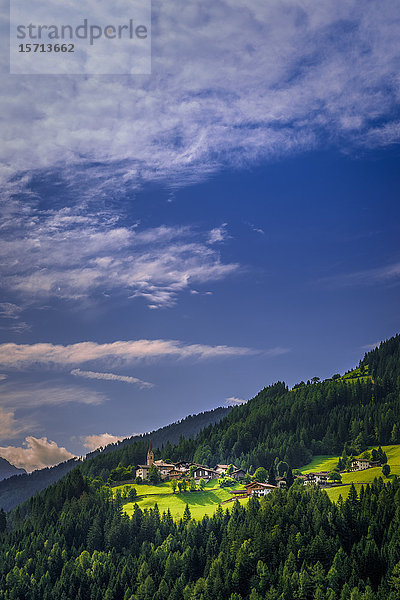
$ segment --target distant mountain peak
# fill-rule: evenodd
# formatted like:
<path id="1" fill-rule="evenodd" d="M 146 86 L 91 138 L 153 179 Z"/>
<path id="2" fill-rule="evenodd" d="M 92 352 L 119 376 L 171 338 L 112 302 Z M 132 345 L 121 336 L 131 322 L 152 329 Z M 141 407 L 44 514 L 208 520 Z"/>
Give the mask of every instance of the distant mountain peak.
<path id="1" fill-rule="evenodd" d="M 26 474 L 26 471 L 22 468 L 18 468 L 13 465 L 5 459 L 1 457 L 0 458 L 0 481 L 6 479 L 15 475 L 19 475 Z"/>

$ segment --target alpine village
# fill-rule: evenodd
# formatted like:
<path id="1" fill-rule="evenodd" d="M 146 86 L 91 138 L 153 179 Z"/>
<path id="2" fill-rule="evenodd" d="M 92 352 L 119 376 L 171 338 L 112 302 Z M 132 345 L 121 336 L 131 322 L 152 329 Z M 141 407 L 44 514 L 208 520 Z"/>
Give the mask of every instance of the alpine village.
<path id="1" fill-rule="evenodd" d="M 0 600 L 400 600 L 400 338 L 399 334 L 366 354 L 355 369 L 322 381 L 315 377 L 290 389 L 282 381 L 265 388 L 246 403 L 215 413 L 196 415 L 161 430 L 124 440 L 52 468 L 9 477 L 0 482 Z"/>

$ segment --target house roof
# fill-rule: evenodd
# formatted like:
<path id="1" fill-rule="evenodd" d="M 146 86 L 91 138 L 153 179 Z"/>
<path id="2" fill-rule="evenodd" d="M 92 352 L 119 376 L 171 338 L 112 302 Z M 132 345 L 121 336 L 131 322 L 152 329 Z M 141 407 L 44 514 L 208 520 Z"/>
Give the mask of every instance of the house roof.
<path id="1" fill-rule="evenodd" d="M 156 461 L 154 461 L 155 466 L 158 468 L 171 469 L 175 468 L 175 465 L 171 463 L 165 463 L 164 461 L 160 460 Z"/>
<path id="2" fill-rule="evenodd" d="M 218 474 L 214 469 L 200 465 L 201 466 L 197 466 L 194 472 L 195 472 L 199 470 L 204 470 L 208 472 L 215 473 L 217 476 Z"/>
<path id="3" fill-rule="evenodd" d="M 267 483 L 251 482 L 253 483 L 246 484 L 245 487 L 247 490 L 256 489 L 274 489 L 278 486 L 275 486 Z"/>

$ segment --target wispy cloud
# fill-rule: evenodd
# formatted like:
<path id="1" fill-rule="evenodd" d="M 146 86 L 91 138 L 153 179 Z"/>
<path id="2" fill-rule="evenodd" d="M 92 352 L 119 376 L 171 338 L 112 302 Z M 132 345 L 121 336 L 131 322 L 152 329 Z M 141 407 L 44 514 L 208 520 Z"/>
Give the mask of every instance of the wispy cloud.
<path id="1" fill-rule="evenodd" d="M 210 231 L 209 238 L 209 243 L 212 244 L 222 242 L 229 237 L 227 230 L 227 223 L 223 223 L 220 227 L 215 228 Z"/>
<path id="2" fill-rule="evenodd" d="M 25 384 L 17 384 L 9 382 L 2 384 L 1 390 L 0 405 L 10 407 L 14 410 L 21 409 L 28 409 L 45 406 L 50 406 L 63 405 L 71 403 L 77 403 L 91 405 L 97 405 L 103 403 L 107 398 L 104 394 L 87 389 L 79 386 L 57 384 L 37 384 L 33 383 Z"/>
<path id="3" fill-rule="evenodd" d="M 288 353 L 291 352 L 291 349 L 286 347 L 276 346 L 276 347 L 263 351 L 263 355 L 270 357 L 280 356 Z"/>
<path id="4" fill-rule="evenodd" d="M 213 245 L 227 237 L 226 226 L 211 231 L 199 232 L 187 227 L 175 226 L 163 226 L 140 230 L 137 226 L 129 227 L 119 225 L 114 214 L 110 216 L 99 211 L 95 214 L 87 210 L 66 208 L 48 212 L 39 211 L 27 202 L 23 205 L 15 202 L 12 220 L 7 214 L 3 219 L 4 224 L 0 247 L 3 260 L 0 266 L 1 285 L 6 292 L 19 295 L 27 304 L 39 304 L 48 299 L 57 298 L 78 300 L 111 294 L 123 294 L 129 298 L 144 298 L 150 308 L 170 307 L 176 303 L 179 294 L 195 285 L 200 285 L 225 278 L 238 270 L 238 264 L 224 262 Z M 16 319 L 21 309 L 12 303 L 3 303 L 0 307 L 0 314 L 10 319 Z"/>
<path id="5" fill-rule="evenodd" d="M 69 459 L 74 458 L 73 454 L 63 447 L 59 447 L 55 441 L 48 441 L 46 437 L 40 438 L 36 438 L 32 436 L 26 436 L 23 447 L 8 446 L 6 447 L 0 447 L 0 455 L 18 468 L 23 468 L 29 472 L 34 470 L 52 466 Z"/>
<path id="6" fill-rule="evenodd" d="M 15 304 L 8 302 L 3 302 L 1 303 L 0 304 L 0 318 L 15 319 L 17 319 L 22 309 L 21 307 Z"/>
<path id="7" fill-rule="evenodd" d="M 31 328 L 26 322 L 20 320 L 20 314 L 23 309 L 19 306 L 15 304 L 8 302 L 0 303 L 0 320 L 6 323 L 0 326 L 0 330 L 6 330 L 11 332 L 20 333 L 27 331 Z M 0 267 L 0 274 L 1 272 L 1 265 Z M 1 225 L 1 219 L 0 222 Z"/>
<path id="8" fill-rule="evenodd" d="M 381 342 L 379 341 L 371 344 L 368 344 L 361 346 L 361 350 L 362 349 L 368 352 L 369 351 L 373 350 L 379 346 Z"/>
<path id="9" fill-rule="evenodd" d="M 88 341 L 64 346 L 47 343 L 30 344 L 21 344 L 9 343 L 0 345 L 0 365 L 6 365 L 18 368 L 30 367 L 41 364 L 57 365 L 62 367 L 94 361 L 105 361 L 109 363 L 129 363 L 137 360 L 166 358 L 191 359 L 201 360 L 205 359 L 244 356 L 255 355 L 258 351 L 248 348 L 222 345 L 212 346 L 201 344 L 186 344 L 173 340 L 153 340 L 143 339 L 128 341 L 117 341 L 112 343 L 100 344 Z"/>
<path id="10" fill-rule="evenodd" d="M 5 410 L 0 407 L 0 440 L 6 440 L 11 439 L 17 436 L 23 429 L 20 425 L 15 419 L 14 415 L 14 411 L 10 410 Z"/>
<path id="11" fill-rule="evenodd" d="M 370 285 L 393 283 L 400 280 L 400 262 L 389 265 L 348 273 L 321 279 L 320 282 L 332 287 L 372 286 Z"/>
<path id="12" fill-rule="evenodd" d="M 115 443 L 122 440 L 128 436 L 123 436 L 113 435 L 108 433 L 99 434 L 89 435 L 84 437 L 84 446 L 92 451 L 98 448 L 107 446 L 112 443 Z"/>
<path id="13" fill-rule="evenodd" d="M 242 399 L 235 397 L 231 396 L 233 397 L 228 397 L 225 401 L 226 406 L 237 406 L 243 404 L 247 402 L 247 400 Z"/>
<path id="14" fill-rule="evenodd" d="M 265 235 L 265 231 L 262 228 L 258 227 L 252 223 L 248 222 L 247 224 L 250 228 L 253 231 L 262 235 Z"/>
<path id="15" fill-rule="evenodd" d="M 153 387 L 153 384 L 142 380 L 136 377 L 119 375 L 112 373 L 106 373 L 90 371 L 86 371 L 79 369 L 73 369 L 71 372 L 72 375 L 90 379 L 94 379 L 126 383 L 131 384 L 136 384 L 143 388 L 149 388 Z"/>

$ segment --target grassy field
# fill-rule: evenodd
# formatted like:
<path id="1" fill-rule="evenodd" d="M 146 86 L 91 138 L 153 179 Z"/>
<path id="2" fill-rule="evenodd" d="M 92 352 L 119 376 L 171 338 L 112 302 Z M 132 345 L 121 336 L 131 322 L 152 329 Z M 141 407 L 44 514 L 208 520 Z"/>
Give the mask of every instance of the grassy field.
<path id="1" fill-rule="evenodd" d="M 311 462 L 299 469 L 300 473 L 306 474 L 314 472 L 332 471 L 337 465 L 339 457 L 333 457 L 329 455 L 319 455 L 312 458 Z"/>
<path id="2" fill-rule="evenodd" d="M 220 503 L 225 500 L 232 497 L 228 490 L 235 489 L 243 489 L 243 485 L 237 484 L 230 488 L 220 488 L 217 479 L 207 483 L 203 491 L 178 493 L 174 494 L 171 487 L 170 483 L 162 483 L 154 486 L 148 485 L 140 485 L 128 486 L 136 488 L 138 496 L 135 501 L 124 504 L 124 510 L 130 516 L 133 512 L 135 503 L 142 509 L 151 508 L 157 503 L 160 514 L 169 509 L 174 520 L 179 520 L 182 516 L 187 503 L 189 506 L 192 518 L 198 520 L 202 518 L 206 515 L 212 516 Z M 123 485 L 113 488 L 114 495 L 117 489 L 121 489 L 126 486 Z M 223 508 L 230 507 L 234 504 L 228 502 Z M 242 503 L 248 500 L 241 500 Z"/>
<path id="3" fill-rule="evenodd" d="M 347 485 L 326 489 L 327 493 L 331 500 L 336 502 L 341 494 L 343 499 L 347 498 L 351 483 L 355 484 L 357 490 L 363 484 L 372 482 L 376 477 L 381 477 L 385 481 L 389 481 L 394 477 L 400 475 L 400 445 L 381 446 L 386 455 L 392 472 L 387 479 L 383 476 L 381 467 L 376 467 L 360 471 L 356 471 L 342 474 L 342 483 Z M 300 469 L 302 473 L 306 474 L 310 472 L 329 471 L 336 466 L 339 457 L 325 456 L 315 456 L 312 461 Z"/>

